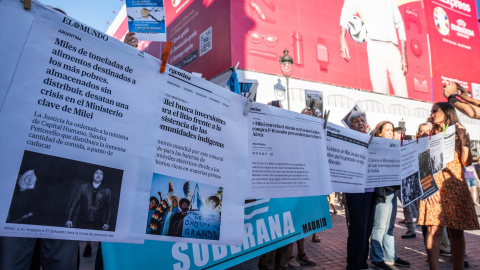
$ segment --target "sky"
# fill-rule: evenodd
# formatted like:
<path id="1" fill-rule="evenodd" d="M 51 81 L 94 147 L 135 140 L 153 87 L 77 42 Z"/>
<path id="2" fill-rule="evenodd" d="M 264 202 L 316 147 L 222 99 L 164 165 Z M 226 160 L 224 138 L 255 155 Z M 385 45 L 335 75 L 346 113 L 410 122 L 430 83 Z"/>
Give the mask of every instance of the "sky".
<path id="1" fill-rule="evenodd" d="M 180 200 L 185 197 L 183 189 L 183 186 L 186 180 L 178 178 L 172 177 L 167 176 L 159 174 L 154 174 L 152 179 L 152 183 L 150 192 L 150 196 L 155 196 L 159 200 L 159 196 L 157 192 L 161 192 L 163 199 L 167 198 L 167 195 L 169 186 L 169 182 L 171 182 L 173 187 L 174 193 Z M 199 183 L 199 191 L 202 202 L 205 202 L 205 199 L 211 196 L 216 194 L 218 187 L 206 184 Z M 190 181 L 190 192 L 193 193 L 197 182 Z"/>
<path id="2" fill-rule="evenodd" d="M 71 17 L 95 28 L 103 32 L 106 32 L 110 24 L 106 24 L 108 22 L 112 23 L 117 13 L 114 12 L 119 12 L 122 6 L 125 2 L 125 0 L 81 0 L 83 1 L 75 0 L 38 0 L 43 4 L 52 6 L 63 10 Z"/>
<path id="3" fill-rule="evenodd" d="M 75 0 L 39 0 L 41 3 L 59 8 L 65 11 L 69 16 L 74 18 L 101 31 L 106 32 L 110 24 L 106 22 L 112 22 L 117 14 L 114 11 L 118 12 L 126 0 L 81 0 L 83 1 Z M 476 0 L 477 14 L 480 14 L 480 0 Z"/>

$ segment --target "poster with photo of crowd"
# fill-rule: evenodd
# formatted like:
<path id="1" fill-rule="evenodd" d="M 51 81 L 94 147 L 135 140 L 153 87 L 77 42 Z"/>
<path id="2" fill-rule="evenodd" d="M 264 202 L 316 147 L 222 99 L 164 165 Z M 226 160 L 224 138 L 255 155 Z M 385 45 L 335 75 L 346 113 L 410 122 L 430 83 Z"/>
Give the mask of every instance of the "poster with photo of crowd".
<path id="1" fill-rule="evenodd" d="M 405 207 L 411 203 L 415 201 L 423 195 L 423 191 L 420 180 L 419 171 L 418 150 L 418 145 L 416 140 L 404 140 L 401 149 L 401 198 L 402 206 Z"/>
<path id="2" fill-rule="evenodd" d="M 218 240 L 220 235 L 220 222 L 223 194 L 223 187 L 218 187 L 159 174 L 153 174 L 148 211 L 146 234 L 157 235 L 215 240 Z"/>
<path id="3" fill-rule="evenodd" d="M 432 174 L 432 170 L 430 153 L 430 149 L 429 149 L 419 154 L 418 158 L 419 162 L 419 171 L 421 184 L 423 192 L 422 200 L 425 200 L 437 192 L 439 189 Z"/>

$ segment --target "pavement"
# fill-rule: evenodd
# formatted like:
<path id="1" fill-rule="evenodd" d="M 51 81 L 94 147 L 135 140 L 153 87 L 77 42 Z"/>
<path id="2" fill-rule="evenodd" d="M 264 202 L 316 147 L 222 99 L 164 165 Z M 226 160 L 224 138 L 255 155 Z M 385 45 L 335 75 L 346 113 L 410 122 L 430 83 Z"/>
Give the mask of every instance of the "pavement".
<path id="1" fill-rule="evenodd" d="M 332 228 L 318 233 L 321 238 L 321 242 L 315 242 L 311 241 L 311 237 L 307 237 L 305 243 L 307 253 L 311 259 L 316 260 L 317 266 L 302 266 L 302 269 L 309 270 L 325 269 L 332 270 L 344 270 L 346 266 L 346 250 L 347 230 L 344 212 L 340 211 L 335 215 L 331 214 Z M 402 239 L 401 235 L 407 231 L 405 225 L 397 222 L 403 219 L 403 209 L 398 207 L 396 226 L 394 230 L 396 252 L 399 257 L 411 263 L 411 268 L 396 268 L 392 266 L 393 269 L 429 270 L 427 257 L 420 225 L 416 227 L 416 238 Z M 467 257 L 466 259 L 470 265 L 469 269 L 480 269 L 480 230 L 475 231 L 465 231 Z M 80 262 L 80 270 L 93 270 L 94 266 L 97 243 L 93 241 L 92 246 L 92 257 L 87 258 L 81 257 Z M 250 270 L 257 269 L 258 258 L 254 258 L 229 269 L 232 270 Z M 440 257 L 440 269 L 452 269 L 452 265 L 449 257 Z M 80 247 L 80 253 L 83 253 L 85 242 L 81 242 Z M 476 207 L 476 212 L 480 214 L 480 207 Z M 295 246 L 294 255 L 298 254 Z M 336 209 L 342 209 L 338 204 Z M 376 269 L 372 267 L 369 261 L 370 269 Z"/>
<path id="2" fill-rule="evenodd" d="M 331 214 L 332 228 L 318 233 L 321 238 L 321 242 L 315 242 L 311 241 L 311 237 L 307 237 L 305 243 L 308 256 L 317 262 L 316 266 L 302 266 L 302 269 L 309 270 L 325 269 L 332 270 L 344 270 L 346 267 L 346 250 L 347 230 L 344 212 L 340 211 L 335 215 Z M 401 237 L 407 230 L 405 225 L 397 222 L 404 218 L 403 213 L 403 208 L 398 207 L 396 225 L 394 231 L 396 252 L 399 257 L 411 263 L 411 268 L 397 268 L 392 266 L 393 269 L 429 270 L 425 247 L 423 242 L 423 238 L 420 225 L 416 227 L 416 238 L 402 239 Z M 469 269 L 480 269 L 480 231 L 465 231 L 466 249 L 467 255 L 466 259 L 470 265 Z M 229 269 L 232 270 L 248 270 L 257 269 L 258 258 L 254 258 Z M 451 262 L 449 257 L 440 257 L 440 269 L 453 269 Z M 476 212 L 480 214 L 480 207 L 476 207 Z M 297 255 L 296 245 L 294 245 L 295 250 L 293 254 Z M 371 265 L 369 260 L 370 269 L 376 269 Z M 336 209 L 342 209 L 338 204 Z"/>

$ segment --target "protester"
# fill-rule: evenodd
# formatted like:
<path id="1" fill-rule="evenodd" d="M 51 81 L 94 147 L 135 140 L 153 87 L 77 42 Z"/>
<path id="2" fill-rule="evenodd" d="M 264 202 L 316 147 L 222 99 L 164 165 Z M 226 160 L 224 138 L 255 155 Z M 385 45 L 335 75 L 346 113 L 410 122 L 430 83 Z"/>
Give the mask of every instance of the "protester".
<path id="1" fill-rule="evenodd" d="M 480 204 L 476 202 L 477 198 L 477 185 L 480 181 L 475 169 L 475 167 L 473 164 L 465 168 L 465 176 L 468 187 L 469 187 L 472 198 L 473 201 L 476 206 L 480 206 Z"/>
<path id="2" fill-rule="evenodd" d="M 258 268 L 260 270 L 286 269 L 289 267 L 292 269 L 302 269 L 299 263 L 295 261 L 289 263 L 293 257 L 294 260 L 293 251 L 293 243 L 290 243 L 275 250 L 268 252 L 264 254 L 259 257 Z M 275 100 L 268 103 L 268 105 L 275 106 L 273 107 L 283 108 L 282 104 L 280 100 Z"/>
<path id="3" fill-rule="evenodd" d="M 470 97 L 468 91 L 464 88 L 457 84 L 449 81 L 445 81 L 446 85 L 444 91 L 444 95 L 448 100 L 449 103 L 453 105 L 453 107 L 457 109 L 464 114 L 471 118 L 480 119 L 480 100 L 475 99 Z M 462 101 L 458 98 L 459 97 L 464 100 Z M 460 90 L 460 94 L 456 93 Z"/>
<path id="4" fill-rule="evenodd" d="M 446 168 L 439 172 L 434 177 L 440 190 L 426 200 L 421 202 L 418 221 L 419 225 L 426 225 L 428 230 L 426 241 L 426 246 L 430 269 L 434 270 L 439 269 L 440 241 L 443 234 L 443 227 L 447 228 L 450 236 L 451 250 L 453 265 L 453 269 L 464 269 L 465 239 L 463 230 L 474 230 L 480 228 L 475 211 L 474 205 L 462 172 L 462 166 L 469 166 L 472 161 L 470 146 L 469 136 L 465 128 L 459 122 L 454 108 L 450 103 L 444 102 L 434 103 L 432 107 L 430 120 L 433 126 L 433 133 L 437 134 L 443 131 L 443 126 L 448 126 L 456 124 L 455 151 L 454 161 L 448 163 Z"/>
<path id="5" fill-rule="evenodd" d="M 402 220 L 398 222 L 406 224 L 408 230 L 407 231 L 403 236 L 402 234 L 402 238 L 414 238 L 416 237 L 415 228 L 413 222 L 412 210 L 411 209 L 412 205 L 410 204 L 403 208 L 404 218 L 403 220 Z M 393 139 L 396 140 L 400 140 L 402 139 L 401 135 L 406 133 L 406 132 L 405 128 L 401 127 L 395 127 L 393 130 Z M 401 191 L 397 189 L 397 197 L 401 199 Z"/>
<path id="6" fill-rule="evenodd" d="M 291 250 L 291 254 L 289 264 L 288 263 L 289 268 L 294 269 L 300 269 L 300 267 L 298 263 L 307 265 L 311 266 L 315 266 L 316 262 L 309 257 L 306 252 L 305 245 L 305 239 L 303 238 L 296 242 L 297 244 L 297 249 L 298 253 L 296 259 L 293 255 L 293 247 Z M 308 115 L 315 116 L 314 109 L 315 108 L 304 108 L 301 113 L 304 114 Z M 315 233 L 312 236 L 312 241 L 316 242 L 320 242 L 321 240 L 319 236 Z"/>
<path id="7" fill-rule="evenodd" d="M 167 193 L 167 199 L 171 201 L 170 202 L 169 207 L 166 209 L 165 214 L 163 218 L 162 226 L 160 231 L 161 235 L 168 235 L 169 227 L 170 229 L 170 222 L 171 218 L 175 213 L 179 212 L 179 202 L 178 197 L 173 195 L 172 197 L 169 192 Z"/>
<path id="8" fill-rule="evenodd" d="M 393 130 L 393 139 L 396 140 L 401 140 L 402 133 L 403 134 L 405 134 L 406 130 L 405 128 L 401 127 L 395 127 Z"/>
<path id="9" fill-rule="evenodd" d="M 301 111 L 301 114 L 305 114 L 307 115 L 314 116 L 318 115 L 318 117 L 321 117 L 321 114 L 315 114 L 315 108 L 312 106 L 305 108 Z M 321 238 L 316 234 L 318 233 L 314 233 L 312 236 L 312 241 L 315 242 L 321 242 Z M 333 205 L 332 207 L 335 213 L 337 212 L 335 208 L 335 205 L 331 203 L 331 199 L 330 196 L 332 195 L 328 195 L 328 199 L 329 205 Z"/>
<path id="10" fill-rule="evenodd" d="M 373 265 L 379 269 L 389 270 L 393 269 L 388 265 L 393 265 L 403 267 L 409 267 L 410 263 L 398 257 L 395 251 L 395 242 L 393 232 L 397 211 L 397 187 L 391 186 L 387 187 L 379 187 L 375 188 L 375 210 L 373 226 L 371 237 L 370 259 Z M 383 121 L 378 123 L 375 129 L 375 136 L 389 139 L 393 139 L 393 124 L 388 121 Z"/>
<path id="11" fill-rule="evenodd" d="M 151 233 L 151 228 L 150 224 L 152 221 L 152 217 L 160 203 L 160 202 L 155 196 L 151 196 L 150 199 L 149 209 L 147 219 L 146 233 L 149 234 Z M 161 198 L 161 193 L 160 196 Z"/>
<path id="12" fill-rule="evenodd" d="M 338 212 L 335 205 L 335 192 L 332 192 L 334 193 L 327 195 L 329 204 L 333 211 L 332 213 L 334 214 L 338 214 L 336 213 Z"/>
<path id="13" fill-rule="evenodd" d="M 183 223 L 184 219 L 188 212 L 191 203 L 188 199 L 184 198 L 182 198 L 178 204 L 180 208 L 180 211 L 175 213 L 171 218 L 171 220 L 169 224 L 168 236 L 171 236 L 182 237 L 183 227 Z"/>
<path id="14" fill-rule="evenodd" d="M 372 230 L 373 223 L 373 219 L 375 212 L 375 202 L 373 194 L 373 189 L 368 188 L 364 193 L 345 193 L 346 207 L 349 216 L 347 246 L 347 270 L 369 269 L 367 261 L 369 252 L 369 241 Z M 349 128 L 362 133 L 366 132 L 367 125 L 365 113 L 358 111 L 352 113 L 348 118 L 347 125 L 348 123 Z"/>
<path id="15" fill-rule="evenodd" d="M 403 208 L 404 218 L 403 220 L 399 221 L 399 223 L 404 223 L 407 227 L 407 232 L 403 235 L 400 237 L 405 238 L 415 238 L 416 236 L 415 229 L 412 212 L 415 212 L 415 216 L 417 215 L 414 203 L 412 203 Z M 393 139 L 396 140 L 402 140 L 401 136 L 406 132 L 405 128 L 401 127 L 395 127 L 393 130 Z M 401 199 L 401 194 L 400 190 L 397 190 L 397 197 Z"/>

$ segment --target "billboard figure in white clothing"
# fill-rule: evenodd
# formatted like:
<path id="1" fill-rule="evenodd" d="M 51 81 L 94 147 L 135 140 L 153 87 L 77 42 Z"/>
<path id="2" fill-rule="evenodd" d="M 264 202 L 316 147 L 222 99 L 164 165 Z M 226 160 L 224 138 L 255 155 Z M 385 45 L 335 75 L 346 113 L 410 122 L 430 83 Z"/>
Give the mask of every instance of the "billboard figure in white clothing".
<path id="1" fill-rule="evenodd" d="M 406 46 L 406 37 L 404 23 L 395 0 L 344 0 L 340 21 L 341 29 L 340 44 L 341 56 L 348 62 L 350 58 L 349 49 L 345 37 L 349 19 L 358 12 L 364 22 L 367 33 L 367 50 L 370 78 L 374 92 L 385 94 L 389 94 L 389 86 L 388 79 L 390 79 L 396 96 L 403 97 L 408 97 L 407 85 L 405 75 L 407 71 Z M 400 39 L 401 51 L 401 55 L 398 49 L 398 38 Z"/>

